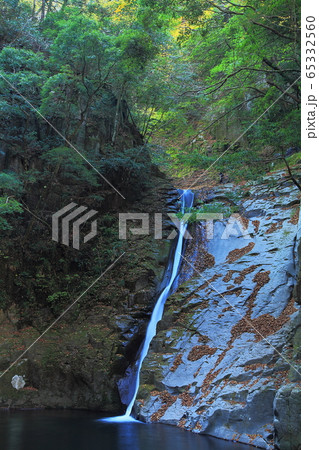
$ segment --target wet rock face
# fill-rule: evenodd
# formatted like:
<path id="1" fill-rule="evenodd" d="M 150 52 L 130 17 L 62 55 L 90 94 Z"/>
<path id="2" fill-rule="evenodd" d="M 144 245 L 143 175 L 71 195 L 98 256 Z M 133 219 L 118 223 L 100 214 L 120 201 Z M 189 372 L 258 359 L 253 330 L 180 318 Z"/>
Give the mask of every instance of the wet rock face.
<path id="1" fill-rule="evenodd" d="M 183 284 L 167 302 L 164 316 L 142 369 L 138 411 L 141 418 L 148 422 L 160 422 L 179 426 L 200 433 L 207 433 L 217 437 L 252 444 L 261 448 L 296 448 L 284 446 L 293 439 L 298 440 L 298 401 L 300 376 L 299 307 L 294 296 L 299 270 L 298 248 L 299 244 L 298 209 L 299 192 L 291 183 L 280 185 L 275 191 L 266 180 L 263 184 L 250 186 L 249 191 L 238 203 L 240 212 L 231 223 L 226 220 L 215 221 L 213 238 L 206 241 L 194 260 L 194 253 L 187 251 L 182 269 L 192 263 L 192 278 Z M 218 196 L 225 196 L 234 191 L 234 186 L 225 186 L 219 189 Z M 198 225 L 197 230 L 202 235 L 202 225 Z M 210 198 L 214 199 L 214 193 L 209 192 Z"/>

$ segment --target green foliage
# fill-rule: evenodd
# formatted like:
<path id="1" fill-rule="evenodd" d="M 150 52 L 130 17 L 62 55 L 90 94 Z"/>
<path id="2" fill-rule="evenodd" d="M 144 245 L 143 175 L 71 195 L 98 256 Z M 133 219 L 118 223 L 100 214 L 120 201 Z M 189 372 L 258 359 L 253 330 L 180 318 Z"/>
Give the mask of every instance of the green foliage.
<path id="1" fill-rule="evenodd" d="M 85 160 L 71 148 L 67 147 L 58 147 L 47 151 L 40 156 L 46 163 L 49 173 L 51 173 L 55 171 L 59 173 L 61 177 L 80 182 L 89 184 L 92 186 L 98 186 L 97 176 L 96 172 L 87 167 L 87 164 Z"/>
<path id="2" fill-rule="evenodd" d="M 101 167 L 102 173 L 104 173 L 110 178 L 118 179 L 119 177 L 123 177 L 123 186 L 129 185 L 131 192 L 139 191 L 144 187 L 148 186 L 151 169 L 151 159 L 150 159 L 147 146 L 143 146 L 139 148 L 126 149 L 120 154 L 110 156 L 101 162 Z"/>
<path id="3" fill-rule="evenodd" d="M 232 202 L 236 203 L 246 197 L 248 197 L 250 196 L 250 192 L 246 190 L 240 188 L 235 190 L 230 192 L 230 191 L 225 194 L 226 197 L 229 198 Z"/>
<path id="4" fill-rule="evenodd" d="M 40 73 L 43 68 L 43 60 L 40 55 L 37 54 L 30 50 L 23 49 L 19 49 L 12 47 L 5 47 L 2 51 L 0 55 L 0 67 L 6 72 L 10 72 L 14 73 L 18 71 L 31 71 L 35 73 Z"/>
<path id="5" fill-rule="evenodd" d="M 0 197 L 0 230 L 11 230 L 13 227 L 4 216 L 12 215 L 23 212 L 23 209 L 21 205 L 18 201 L 13 198 L 7 197 Z"/>
<path id="6" fill-rule="evenodd" d="M 57 292 L 53 293 L 55 294 L 50 295 L 47 297 L 47 301 L 55 313 L 59 311 L 61 307 L 61 303 L 64 304 L 66 303 L 64 302 L 70 301 L 70 295 L 68 292 L 64 291 L 61 291 Z"/>
<path id="7" fill-rule="evenodd" d="M 30 20 L 31 11 L 30 8 L 30 3 L 18 0 L 0 0 L 0 10 L 1 18 L 0 25 L 1 47 L 10 46 L 14 43 L 15 47 L 22 47 L 30 49 L 38 48 L 37 50 L 41 49 L 45 46 L 42 38 L 39 32 L 39 26 L 38 22 L 34 20 Z"/>
<path id="8" fill-rule="evenodd" d="M 11 260 L 8 266 L 16 275 L 10 288 L 23 305 L 50 305 L 55 315 L 67 300 L 67 292 L 76 292 L 88 278 L 93 277 L 124 250 L 126 243 L 118 241 L 116 215 L 107 209 L 116 208 L 121 204 L 113 201 L 111 190 L 91 167 L 90 163 L 130 200 L 136 200 L 150 185 L 154 162 L 161 165 L 172 176 L 182 176 L 197 171 L 208 173 L 217 182 L 220 171 L 232 181 L 255 180 L 272 166 L 261 162 L 268 153 L 280 153 L 290 146 L 299 146 L 300 85 L 298 81 L 278 101 L 278 97 L 299 77 L 299 38 L 300 10 L 298 2 L 281 0 L 234 2 L 208 2 L 201 0 L 112 0 L 105 2 L 40 2 L 0 0 L 1 23 L 0 78 L 0 122 L 1 162 L 7 170 L 0 174 L 0 230 L 12 239 L 2 239 L 0 255 Z M 95 208 L 101 207 L 100 234 L 95 244 L 84 250 L 84 257 L 52 245 L 49 229 L 50 216 L 69 198 Z M 216 202 L 190 210 L 190 221 L 196 220 L 196 213 L 221 213 L 226 216 L 238 210 L 238 203 L 245 194 L 237 191 L 229 198 L 231 206 Z M 127 258 L 127 268 L 137 271 L 139 255 L 133 252 Z M 239 147 L 226 147 L 244 132 Z M 293 165 L 299 161 L 294 154 L 288 161 Z M 261 119 L 246 131 L 259 115 Z M 263 116 L 264 112 L 273 102 L 277 102 Z M 12 279 L 11 273 L 5 273 L 6 280 Z"/>
<path id="9" fill-rule="evenodd" d="M 219 179 L 218 173 L 228 174 L 233 182 L 238 182 L 244 180 L 256 179 L 257 176 L 265 172 L 265 166 L 261 165 L 257 153 L 251 149 L 242 149 L 235 151 L 230 150 L 222 155 L 222 151 L 213 151 L 209 156 L 199 149 L 194 149 L 190 151 L 182 151 L 175 148 L 167 151 L 166 162 L 177 176 L 182 176 L 188 174 L 195 170 L 207 170 L 208 174 L 215 179 Z"/>
<path id="10" fill-rule="evenodd" d="M 175 59 L 175 71 L 181 67 L 181 60 L 191 68 L 192 77 L 187 79 L 187 71 L 177 79 L 169 72 L 174 101 L 168 111 L 163 107 L 163 130 L 160 137 L 170 143 L 169 154 L 162 167 L 169 167 L 173 175 L 183 175 L 191 170 L 207 169 L 221 154 L 213 154 L 215 146 L 211 143 L 224 141 L 231 143 L 244 132 L 245 136 L 240 142 L 242 149 L 236 152 L 232 147 L 215 166 L 217 170 L 228 174 L 232 180 L 252 179 L 270 168 L 260 163 L 264 148 L 273 146 L 282 149 L 300 145 L 300 81 L 296 81 L 300 73 L 300 4 L 293 1 L 274 0 L 262 3 L 256 0 L 250 0 L 244 5 L 229 2 L 222 5 L 212 2 L 177 0 L 158 2 L 151 0 L 143 0 L 143 3 L 157 11 L 164 12 L 181 21 L 178 39 L 181 46 L 180 52 L 172 46 Z M 195 130 L 192 138 L 188 132 L 195 126 Z M 251 124 L 261 115 L 260 119 L 250 128 Z M 262 114 L 275 102 L 267 113 Z M 213 152 L 207 152 L 207 148 L 212 148 Z"/>
<path id="11" fill-rule="evenodd" d="M 123 63 L 128 66 L 129 70 L 135 70 L 141 68 L 150 60 L 154 58 L 158 51 L 150 35 L 144 31 L 140 30 L 129 30 L 125 31 L 117 38 L 116 45 L 120 50 L 122 55 Z"/>
<path id="12" fill-rule="evenodd" d="M 298 152 L 286 158 L 286 160 L 290 167 L 292 168 L 297 165 L 300 164 L 301 158 L 301 152 Z M 285 169 L 286 167 L 286 165 L 284 161 L 282 160 L 280 160 L 273 165 L 272 170 L 276 170 Z"/>
<path id="13" fill-rule="evenodd" d="M 227 206 L 221 202 L 216 201 L 209 204 L 202 205 L 198 207 L 187 208 L 184 212 L 190 214 L 190 216 L 184 219 L 188 223 L 195 223 L 204 219 L 199 218 L 197 214 L 222 214 L 224 218 L 228 217 L 234 212 L 238 212 L 233 207 Z M 183 213 L 177 213 L 177 217 L 179 220 L 183 219 Z"/>
<path id="14" fill-rule="evenodd" d="M 22 191 L 22 184 L 17 175 L 18 174 L 16 174 L 12 172 L 8 173 L 3 172 L 1 173 L 0 174 L 0 191 L 11 194 L 15 193 L 20 194 Z"/>

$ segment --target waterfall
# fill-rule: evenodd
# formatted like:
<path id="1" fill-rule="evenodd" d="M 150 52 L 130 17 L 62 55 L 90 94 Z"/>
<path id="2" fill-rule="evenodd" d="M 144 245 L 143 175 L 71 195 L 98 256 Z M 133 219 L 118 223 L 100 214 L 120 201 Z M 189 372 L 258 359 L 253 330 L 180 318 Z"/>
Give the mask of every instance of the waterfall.
<path id="1" fill-rule="evenodd" d="M 174 252 L 172 269 L 168 283 L 159 296 L 152 313 L 150 321 L 148 325 L 146 335 L 142 345 L 140 354 L 137 365 L 136 377 L 134 381 L 134 393 L 124 415 L 120 416 L 103 419 L 103 421 L 114 422 L 131 422 L 136 420 L 131 415 L 139 388 L 140 380 L 140 371 L 144 360 L 148 352 L 152 340 L 156 333 L 156 328 L 158 323 L 161 319 L 163 314 L 165 302 L 171 293 L 171 290 L 174 282 L 178 274 L 179 268 L 182 260 L 183 242 L 184 235 L 187 228 L 187 223 L 181 221 L 176 247 Z M 190 208 L 193 203 L 194 194 L 189 190 L 181 190 L 181 212 L 184 213 L 186 208 Z"/>

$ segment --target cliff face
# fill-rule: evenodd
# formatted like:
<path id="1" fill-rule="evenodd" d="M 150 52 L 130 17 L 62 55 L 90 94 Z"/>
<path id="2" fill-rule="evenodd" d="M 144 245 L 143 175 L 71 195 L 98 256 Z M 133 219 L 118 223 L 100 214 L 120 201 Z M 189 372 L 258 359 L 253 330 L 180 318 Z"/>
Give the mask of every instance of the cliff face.
<path id="1" fill-rule="evenodd" d="M 138 414 L 144 421 L 170 424 L 194 431 L 270 449 L 276 445 L 282 449 L 298 449 L 300 444 L 299 412 L 300 402 L 300 328 L 299 298 L 297 286 L 299 274 L 299 206 L 299 191 L 289 182 L 284 182 L 274 189 L 271 175 L 260 183 L 251 186 L 238 203 L 241 220 L 235 224 L 223 219 L 215 222 L 213 239 L 202 239 L 199 250 L 195 245 L 189 245 L 182 270 L 192 275 L 166 303 L 165 313 L 142 369 L 140 390 L 138 397 Z M 233 185 L 226 185 L 210 192 L 201 192 L 197 195 L 207 204 L 226 200 L 237 191 Z M 193 235 L 203 236 L 203 223 L 193 226 Z M 277 173 L 273 175 L 277 180 L 282 174 Z"/>
<path id="2" fill-rule="evenodd" d="M 3 284 L 10 300 L 0 312 L 1 337 L 0 342 L 0 372 L 5 371 L 47 328 L 99 275 L 92 271 L 100 264 L 100 271 L 108 266 L 108 251 L 114 250 L 116 245 L 122 244 L 126 253 L 116 266 L 111 270 L 60 320 L 0 379 L 0 408 L 72 408 L 104 410 L 116 414 L 122 410 L 117 384 L 134 358 L 145 333 L 145 328 L 150 316 L 158 288 L 166 267 L 171 240 L 154 240 L 152 236 L 134 236 L 127 241 L 118 241 L 118 220 L 113 209 L 113 227 L 103 227 L 102 212 L 98 223 L 98 236 L 79 251 L 55 243 L 48 232 L 44 232 L 29 243 L 44 243 L 42 252 L 39 248 L 34 249 L 32 261 L 28 264 L 25 251 L 21 261 L 13 256 L 2 265 L 3 278 L 8 281 Z M 122 207 L 123 212 L 147 212 L 175 210 L 178 194 L 158 172 L 149 177 L 153 186 L 141 193 L 135 202 L 131 201 Z M 71 294 L 65 299 L 59 297 L 55 302 L 50 302 L 40 293 L 43 286 L 50 289 L 52 294 L 60 290 L 56 281 L 68 275 L 71 280 L 65 291 Z M 37 286 L 38 298 L 34 299 L 31 295 L 21 295 L 21 285 L 26 291 L 31 281 Z M 14 375 L 25 378 L 25 386 L 17 391 L 11 384 Z M 35 270 L 34 278 L 26 276 L 25 271 L 30 268 Z M 49 254 L 48 263 L 44 266 L 44 250 Z M 79 289 L 74 290 L 71 283 L 74 277 Z M 24 285 L 20 283 L 20 276 L 24 276 Z M 42 267 L 41 271 L 36 271 L 37 266 Z M 7 273 L 11 273 L 11 278 L 7 278 Z"/>

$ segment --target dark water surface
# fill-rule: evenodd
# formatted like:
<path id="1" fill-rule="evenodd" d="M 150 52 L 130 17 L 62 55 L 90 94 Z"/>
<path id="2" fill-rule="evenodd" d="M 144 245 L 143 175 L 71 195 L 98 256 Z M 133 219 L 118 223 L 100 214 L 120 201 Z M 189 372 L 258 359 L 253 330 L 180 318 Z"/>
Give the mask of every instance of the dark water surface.
<path id="1" fill-rule="evenodd" d="M 100 422 L 96 419 L 104 418 L 103 413 L 75 411 L 0 411 L 0 450 L 7 450 L 148 450 L 250 450 L 254 447 L 224 441 L 207 436 L 194 434 L 175 427 L 156 424 L 126 423 L 116 424 Z"/>

